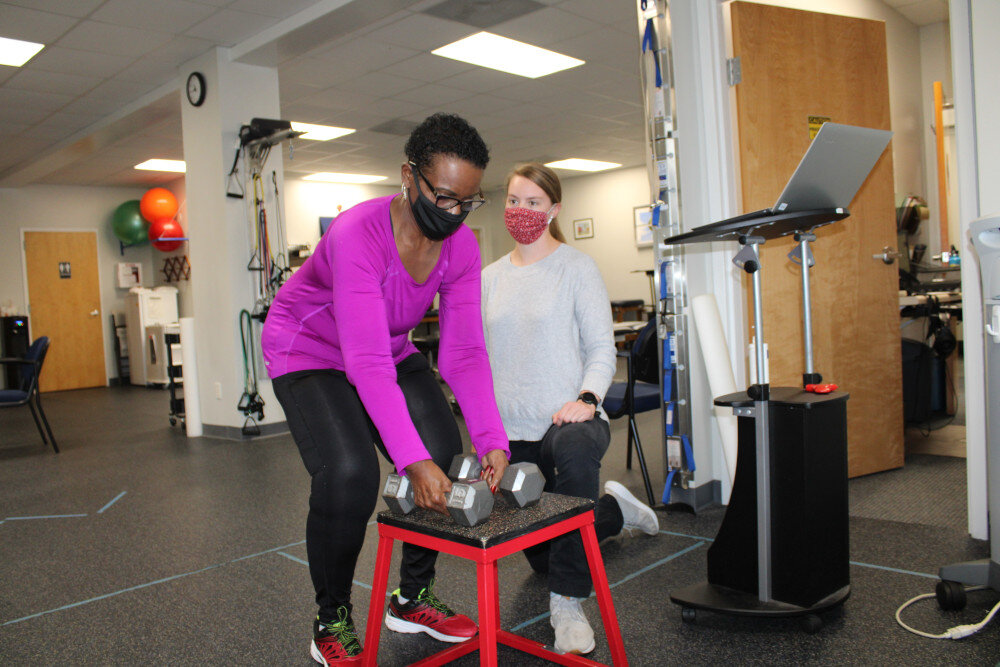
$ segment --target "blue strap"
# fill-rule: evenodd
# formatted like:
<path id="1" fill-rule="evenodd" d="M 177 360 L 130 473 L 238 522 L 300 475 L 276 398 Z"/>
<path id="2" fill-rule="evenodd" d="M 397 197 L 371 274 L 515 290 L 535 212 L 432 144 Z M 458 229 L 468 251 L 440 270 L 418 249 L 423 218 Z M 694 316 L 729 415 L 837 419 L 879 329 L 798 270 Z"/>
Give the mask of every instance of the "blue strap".
<path id="1" fill-rule="evenodd" d="M 654 43 L 655 35 L 655 31 L 652 18 L 647 20 L 642 41 L 642 52 L 645 53 L 648 49 L 653 53 L 653 57 L 655 68 L 655 84 L 656 88 L 662 88 L 662 78 L 660 68 L 659 60 L 656 54 L 656 47 Z"/>
<path id="2" fill-rule="evenodd" d="M 656 204 L 653 209 L 651 218 L 653 227 L 659 227 L 660 209 L 660 205 Z"/>
<path id="3" fill-rule="evenodd" d="M 674 435 L 673 414 L 673 403 L 667 403 L 664 408 L 666 413 L 665 420 L 665 431 L 666 435 Z"/>
<path id="4" fill-rule="evenodd" d="M 696 469 L 693 452 L 688 435 L 682 435 L 682 443 L 685 459 L 687 463 L 687 468 L 693 473 Z"/>
<path id="5" fill-rule="evenodd" d="M 672 403 L 672 369 L 664 369 L 663 378 L 663 401 L 666 403 Z"/>
<path id="6" fill-rule="evenodd" d="M 662 502 L 668 505 L 672 487 L 672 481 L 676 471 L 671 469 L 668 473 L 662 496 Z"/>
<path id="7" fill-rule="evenodd" d="M 666 299 L 669 293 L 667 289 L 666 271 L 668 262 L 664 262 L 660 264 L 660 299 Z"/>

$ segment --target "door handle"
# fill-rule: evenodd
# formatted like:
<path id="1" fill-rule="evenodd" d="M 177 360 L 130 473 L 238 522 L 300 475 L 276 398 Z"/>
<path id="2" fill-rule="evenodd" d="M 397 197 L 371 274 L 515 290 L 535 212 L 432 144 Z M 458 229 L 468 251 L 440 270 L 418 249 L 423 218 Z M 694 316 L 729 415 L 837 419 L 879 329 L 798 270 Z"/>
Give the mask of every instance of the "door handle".
<path id="1" fill-rule="evenodd" d="M 98 309 L 94 309 L 89 313 L 91 317 L 92 316 L 97 316 L 99 315 L 99 311 Z"/>
<path id="2" fill-rule="evenodd" d="M 890 265 L 894 263 L 896 258 L 902 256 L 898 251 L 893 249 L 889 246 L 885 246 L 881 253 L 873 254 L 872 258 L 880 260 L 887 265 Z"/>

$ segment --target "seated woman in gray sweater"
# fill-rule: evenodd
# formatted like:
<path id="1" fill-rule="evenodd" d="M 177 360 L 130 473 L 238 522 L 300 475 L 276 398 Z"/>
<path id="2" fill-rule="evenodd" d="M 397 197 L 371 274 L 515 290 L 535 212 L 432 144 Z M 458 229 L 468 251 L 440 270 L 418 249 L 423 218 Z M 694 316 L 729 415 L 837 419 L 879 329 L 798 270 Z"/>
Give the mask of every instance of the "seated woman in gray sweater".
<path id="1" fill-rule="evenodd" d="M 656 514 L 616 481 L 605 483 L 606 495 L 598 499 L 600 462 L 610 443 L 609 424 L 600 404 L 617 368 L 608 293 L 596 264 L 590 257 L 566 244 L 555 219 L 561 207 L 561 187 L 557 174 L 538 162 L 518 166 L 507 178 L 505 225 L 517 244 L 513 251 L 485 268 L 482 275 L 482 302 L 485 336 L 499 410 L 510 443 L 511 463 L 526 461 L 537 463 L 546 477 L 546 491 L 596 500 L 595 529 L 599 540 L 616 535 L 626 528 L 654 534 L 659 530 Z M 533 568 L 549 576 L 551 623 L 555 631 L 555 647 L 563 652 L 587 653 L 595 649 L 594 633 L 579 605 L 593 590 L 580 535 L 575 531 L 525 552 Z"/>

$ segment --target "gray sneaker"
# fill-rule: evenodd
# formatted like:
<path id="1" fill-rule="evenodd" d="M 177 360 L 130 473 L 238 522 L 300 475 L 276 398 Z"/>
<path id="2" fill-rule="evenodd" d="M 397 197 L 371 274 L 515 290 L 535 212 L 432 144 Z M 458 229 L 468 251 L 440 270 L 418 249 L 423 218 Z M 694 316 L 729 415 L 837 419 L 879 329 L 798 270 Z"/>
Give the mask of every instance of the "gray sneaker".
<path id="1" fill-rule="evenodd" d="M 624 523 L 623 530 L 630 530 L 637 529 L 648 535 L 656 535 L 659 530 L 659 522 L 655 511 L 635 497 L 625 486 L 616 481 L 606 481 L 604 488 L 605 492 L 615 498 L 622 512 Z"/>
<path id="2" fill-rule="evenodd" d="M 594 650 L 595 646 L 594 633 L 581 607 L 582 598 L 569 597 L 550 592 L 550 622 L 555 631 L 555 648 L 562 653 L 587 654 Z"/>

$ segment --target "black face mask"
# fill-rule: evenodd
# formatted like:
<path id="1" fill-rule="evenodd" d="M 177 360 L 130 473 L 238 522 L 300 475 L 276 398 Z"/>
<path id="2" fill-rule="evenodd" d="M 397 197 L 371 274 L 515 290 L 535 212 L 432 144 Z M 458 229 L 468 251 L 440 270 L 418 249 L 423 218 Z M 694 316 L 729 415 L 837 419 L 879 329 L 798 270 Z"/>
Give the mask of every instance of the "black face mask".
<path id="1" fill-rule="evenodd" d="M 415 202 L 408 201 L 414 218 L 423 235 L 429 239 L 436 241 L 443 240 L 457 231 L 468 214 L 468 211 L 463 211 L 458 214 L 452 214 L 438 207 L 424 195 L 420 189 L 419 184 L 415 183 L 415 187 L 418 196 Z"/>

